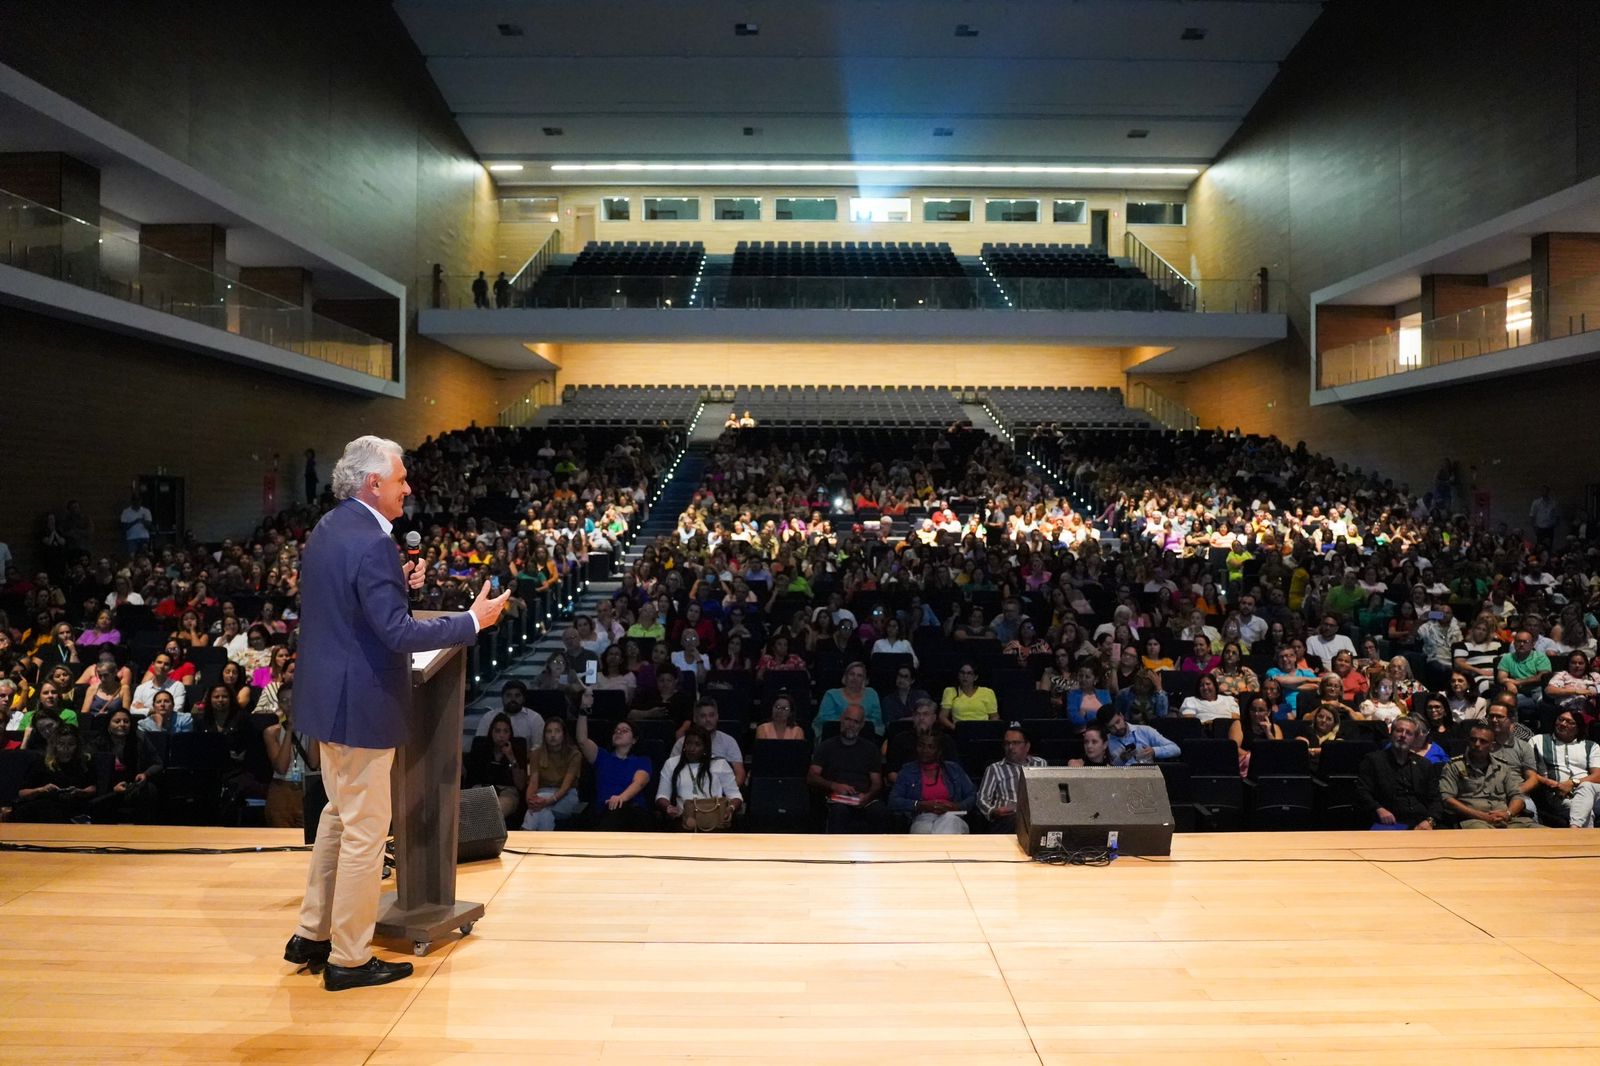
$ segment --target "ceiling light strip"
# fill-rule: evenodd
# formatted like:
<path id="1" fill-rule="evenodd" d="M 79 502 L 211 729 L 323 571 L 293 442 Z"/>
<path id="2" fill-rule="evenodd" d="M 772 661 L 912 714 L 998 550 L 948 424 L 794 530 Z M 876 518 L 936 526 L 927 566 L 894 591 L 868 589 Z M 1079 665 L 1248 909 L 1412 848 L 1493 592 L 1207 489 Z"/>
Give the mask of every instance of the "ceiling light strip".
<path id="1" fill-rule="evenodd" d="M 859 173 L 1020 174 L 1075 174 L 1196 176 L 1201 168 L 1193 166 L 980 164 L 908 163 L 636 163 L 619 162 L 615 163 L 586 163 L 552 164 L 550 168 L 553 172 L 624 173 L 749 173 L 756 172 Z"/>

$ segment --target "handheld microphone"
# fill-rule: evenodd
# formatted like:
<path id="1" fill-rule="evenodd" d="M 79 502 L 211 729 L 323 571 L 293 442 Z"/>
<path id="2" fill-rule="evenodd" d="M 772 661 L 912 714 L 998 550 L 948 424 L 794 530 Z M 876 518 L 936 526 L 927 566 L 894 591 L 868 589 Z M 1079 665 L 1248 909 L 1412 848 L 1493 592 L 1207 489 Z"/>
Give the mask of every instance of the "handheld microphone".
<path id="1" fill-rule="evenodd" d="M 419 562 L 421 557 L 421 533 L 416 530 L 410 530 L 405 537 L 405 552 L 408 563 Z M 416 589 L 408 589 L 408 596 L 414 602 L 422 602 L 422 589 Z"/>

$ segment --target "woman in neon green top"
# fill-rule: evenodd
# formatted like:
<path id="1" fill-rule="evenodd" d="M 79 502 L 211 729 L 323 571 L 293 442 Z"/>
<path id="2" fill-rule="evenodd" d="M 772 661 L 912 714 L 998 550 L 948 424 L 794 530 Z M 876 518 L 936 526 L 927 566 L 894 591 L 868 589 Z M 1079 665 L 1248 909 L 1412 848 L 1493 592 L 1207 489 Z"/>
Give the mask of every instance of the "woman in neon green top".
<path id="1" fill-rule="evenodd" d="M 998 708 L 996 695 L 992 689 L 978 685 L 976 670 L 971 664 L 960 666 L 956 686 L 945 689 L 940 704 L 945 716 L 957 721 L 993 720 L 998 718 Z"/>

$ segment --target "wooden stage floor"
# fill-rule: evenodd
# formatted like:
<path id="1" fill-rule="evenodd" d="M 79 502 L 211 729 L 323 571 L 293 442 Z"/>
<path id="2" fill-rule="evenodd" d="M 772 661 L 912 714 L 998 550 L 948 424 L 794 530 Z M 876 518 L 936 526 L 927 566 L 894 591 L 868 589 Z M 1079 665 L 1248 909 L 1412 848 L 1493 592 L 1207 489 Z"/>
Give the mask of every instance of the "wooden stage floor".
<path id="1" fill-rule="evenodd" d="M 148 1062 L 462 1063 L 839 1062 L 1218 1062 L 1508 1063 L 1510 1054 L 1600 1050 L 1600 857 L 1600 833 L 1534 830 L 1475 833 L 1179 836 L 1172 861 L 1122 858 L 1109 868 L 1050 868 L 1023 862 L 1011 838 L 687 837 L 513 834 L 510 846 L 534 852 L 462 868 L 461 895 L 489 905 L 471 938 L 439 944 L 410 981 L 332 995 L 279 960 L 297 910 L 307 856 L 295 853 L 183 856 L 0 853 L 0 1061 L 33 1064 Z M 0 841 L 142 847 L 235 847 L 299 842 L 287 831 L 0 825 Z M 845 860 L 828 863 L 682 861 L 687 857 Z"/>

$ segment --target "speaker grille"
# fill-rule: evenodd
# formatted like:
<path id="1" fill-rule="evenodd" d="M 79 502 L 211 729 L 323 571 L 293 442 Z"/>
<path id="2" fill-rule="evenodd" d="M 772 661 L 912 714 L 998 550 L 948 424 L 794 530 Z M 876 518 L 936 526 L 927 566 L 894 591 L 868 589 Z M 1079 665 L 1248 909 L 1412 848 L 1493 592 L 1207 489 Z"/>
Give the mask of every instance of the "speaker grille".
<path id="1" fill-rule="evenodd" d="M 507 830 L 500 811 L 497 793 L 493 787 L 485 786 L 461 791 L 459 817 L 458 862 L 469 862 L 495 858 L 500 854 L 507 840 Z"/>

